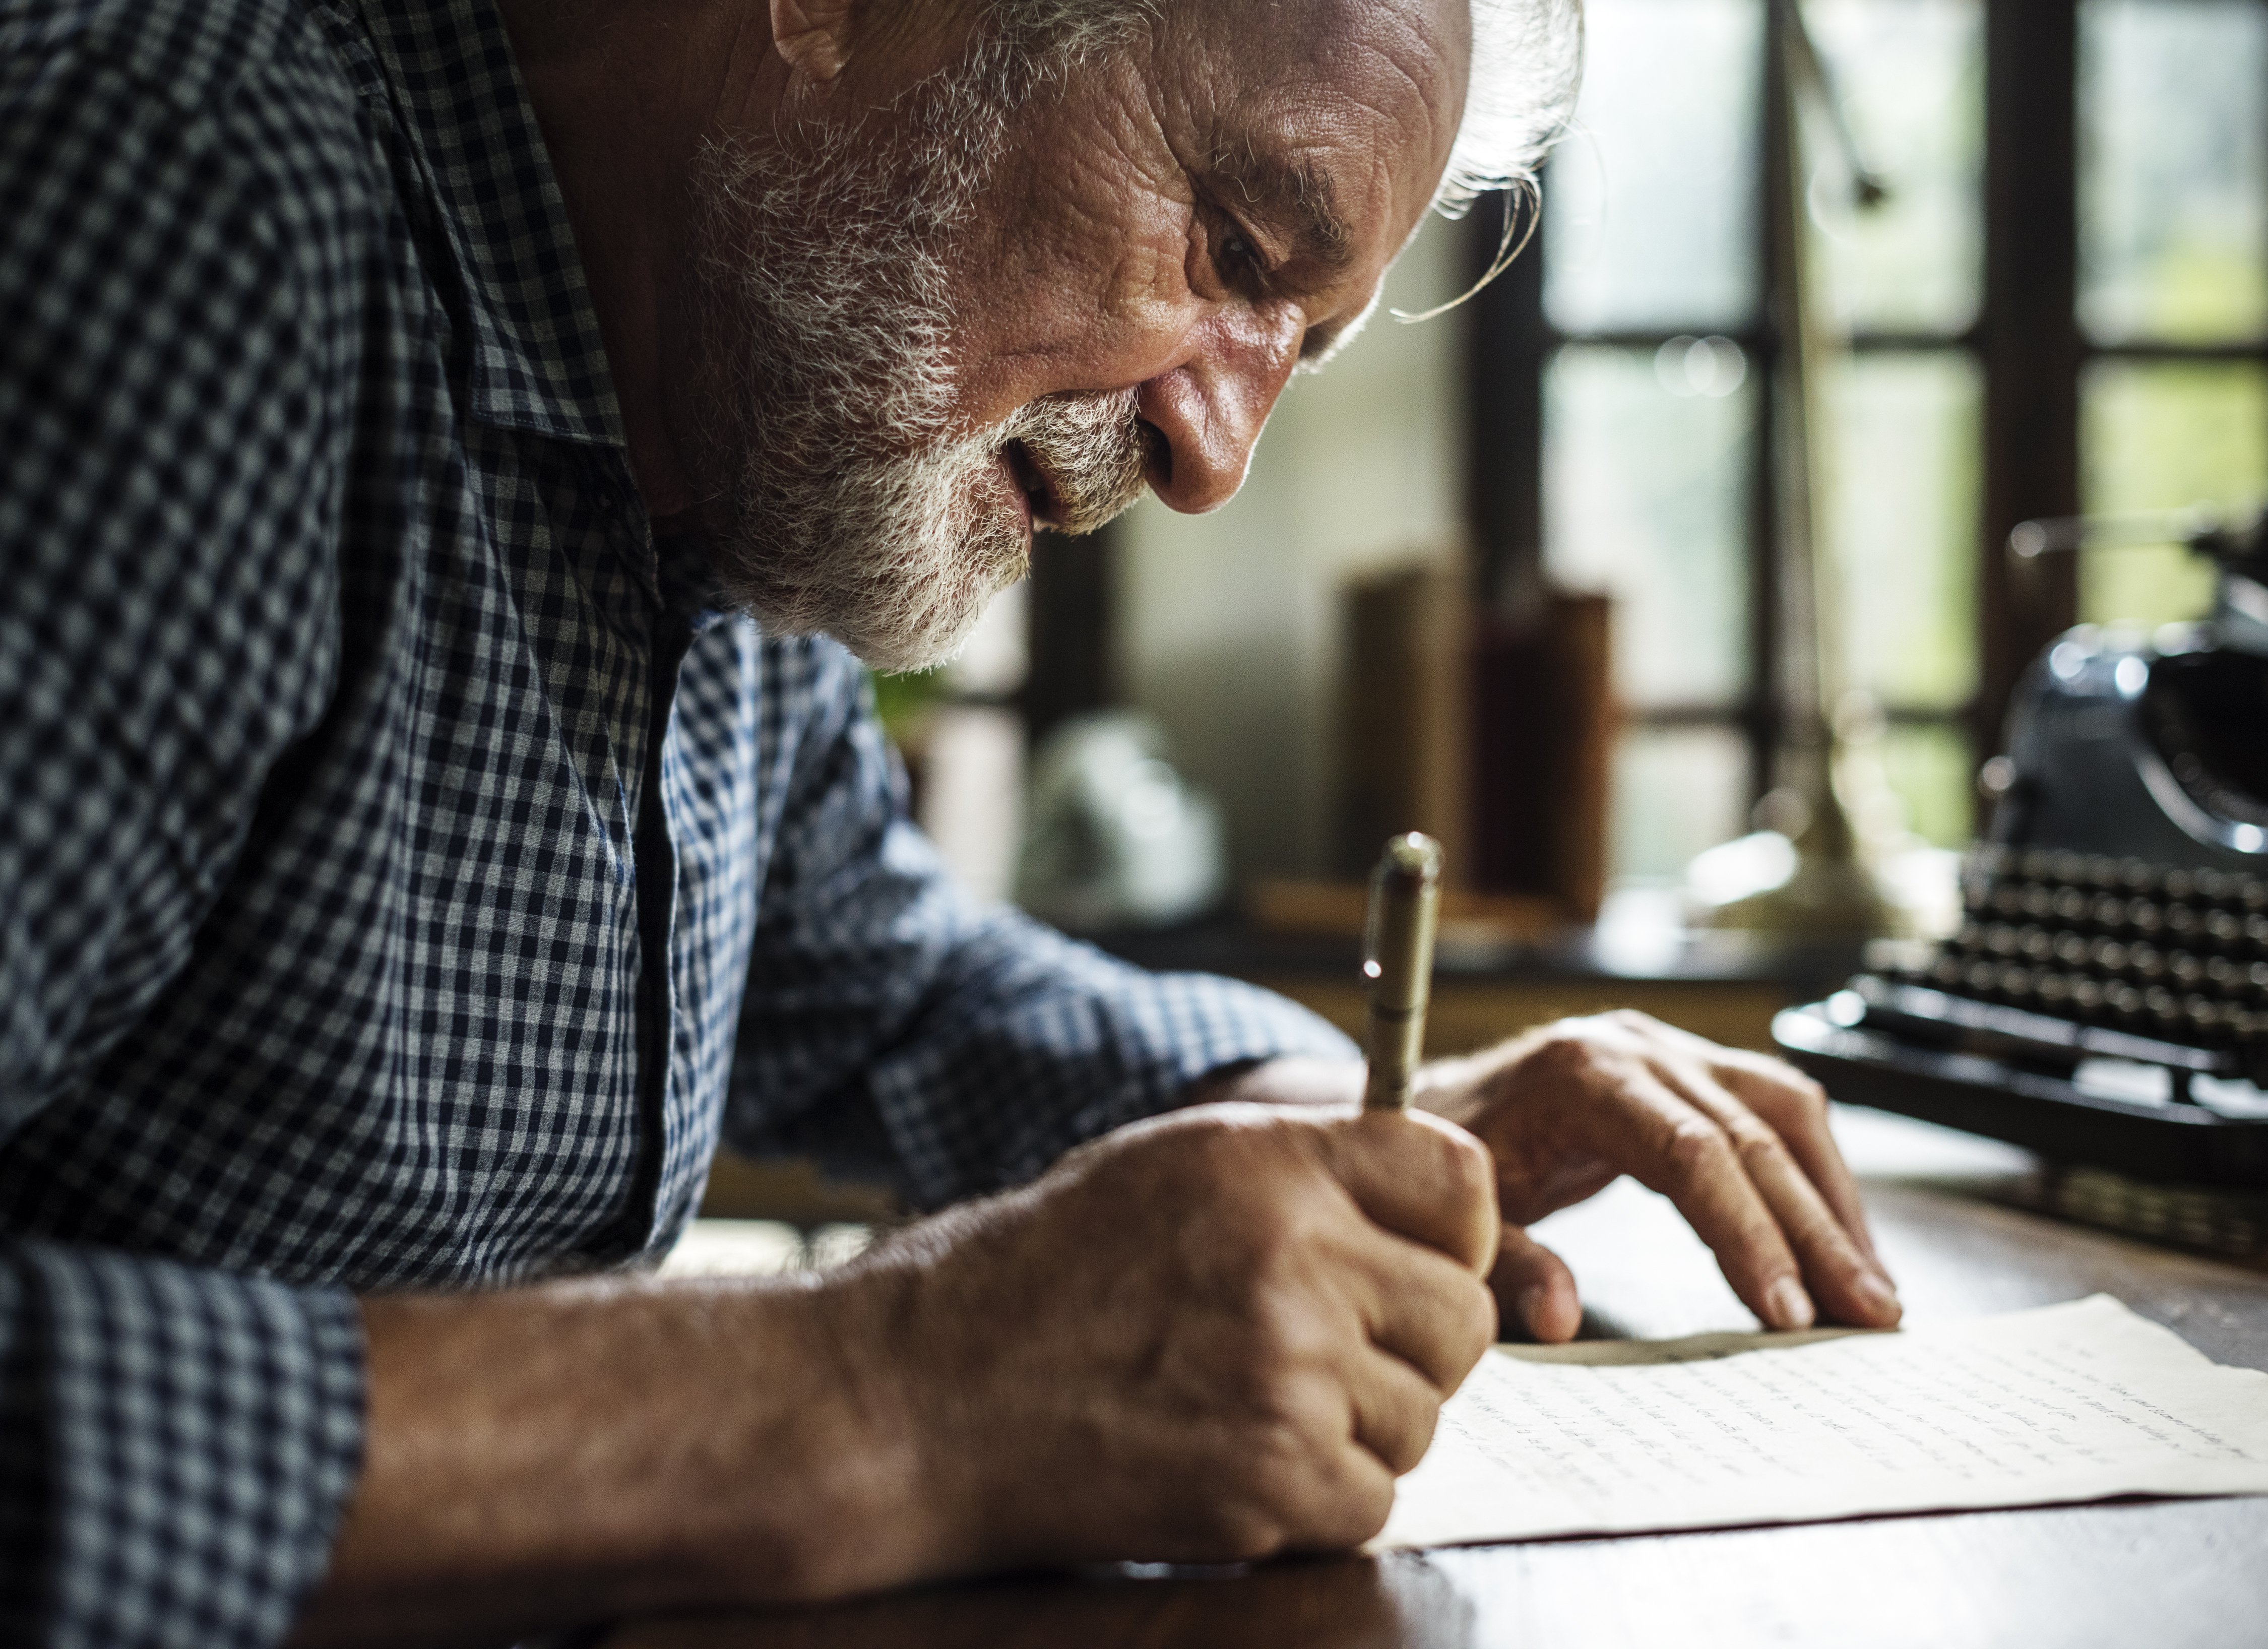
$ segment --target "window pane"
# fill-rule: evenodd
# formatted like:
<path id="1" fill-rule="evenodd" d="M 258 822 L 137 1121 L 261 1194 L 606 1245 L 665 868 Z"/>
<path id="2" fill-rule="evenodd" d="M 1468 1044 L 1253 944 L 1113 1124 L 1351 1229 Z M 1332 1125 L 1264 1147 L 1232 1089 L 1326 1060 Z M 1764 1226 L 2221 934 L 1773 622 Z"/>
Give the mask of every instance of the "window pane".
<path id="1" fill-rule="evenodd" d="M 2268 487 L 2268 371 L 2253 364 L 2203 364 L 2104 361 L 2090 366 L 2082 388 L 2086 507 L 2093 513 L 2115 513 L 2208 504 L 2240 509 L 2258 502 Z M 2177 547 L 2096 549 L 2082 555 L 2080 607 L 2088 620 L 2149 624 L 2198 616 L 2210 607 L 2213 584 L 2209 570 Z"/>
<path id="2" fill-rule="evenodd" d="M 2198 341 L 2257 336 L 2268 324 L 2268 11 L 2257 0 L 2084 0 L 2081 41 L 2081 320 L 2098 339 L 2154 338 Z"/>
<path id="3" fill-rule="evenodd" d="M 1737 734 L 1727 729 L 1635 729 L 1620 740 L 1616 755 L 1611 872 L 1615 876 L 1679 877 L 1695 855 L 1745 830 L 1749 792 L 1745 745 Z"/>
<path id="4" fill-rule="evenodd" d="M 1973 837 L 1973 769 L 1967 736 L 1951 727 L 1898 726 L 1887 731 L 1877 747 L 1885 777 L 1904 805 L 1905 827 L 1936 846 L 1955 848 L 1965 846 Z"/>
<path id="5" fill-rule="evenodd" d="M 1630 704 L 1731 703 L 1740 698 L 1746 674 L 1747 629 L 1743 493 L 1756 386 L 1737 349 L 1723 339 L 1688 340 L 1653 351 L 1574 345 L 1559 351 L 1546 375 L 1545 505 L 1548 560 L 1557 578 L 1573 587 L 1605 589 L 1616 596 L 1615 643 L 1617 688 Z"/>
<path id="6" fill-rule="evenodd" d="M 1972 321 L 1977 304 L 1981 252 L 1978 203 L 1982 143 L 1981 6 L 1977 0 L 1813 0 L 1805 11 L 1840 92 L 1864 160 L 1889 184 L 1889 198 L 1869 210 L 1855 209 L 1839 158 L 1818 139 L 1814 144 L 1822 161 L 1811 195 L 1812 216 L 1822 232 L 1822 267 L 1836 305 L 1856 328 L 1958 334 Z"/>
<path id="7" fill-rule="evenodd" d="M 1562 145 L 1546 180 L 1546 307 L 1554 324 L 1568 331 L 1675 328 L 1738 329 L 1756 305 L 1754 153 L 1762 6 L 1755 0 L 1593 0 L 1586 8 L 1586 63 L 1574 131 Z"/>
<path id="8" fill-rule="evenodd" d="M 1838 461 L 1833 479 L 1835 537 L 1842 573 L 1850 681 L 1891 707 L 1948 708 L 1963 703 L 1975 688 L 1974 607 L 1978 389 L 1974 365 L 1965 355 L 1950 352 L 1846 357 L 1831 377 L 1830 407 Z"/>

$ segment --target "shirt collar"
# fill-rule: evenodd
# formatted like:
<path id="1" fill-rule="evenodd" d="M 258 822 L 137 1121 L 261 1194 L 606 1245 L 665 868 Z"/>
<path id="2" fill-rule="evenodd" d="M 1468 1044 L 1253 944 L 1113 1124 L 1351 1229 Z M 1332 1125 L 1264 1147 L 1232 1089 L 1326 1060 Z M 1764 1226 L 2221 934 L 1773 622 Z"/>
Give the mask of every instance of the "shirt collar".
<path id="1" fill-rule="evenodd" d="M 622 417 L 562 195 L 500 18 L 489 0 L 355 0 L 460 283 L 462 322 L 469 328 L 468 375 L 473 413 L 488 422 L 580 442 L 622 445 Z"/>

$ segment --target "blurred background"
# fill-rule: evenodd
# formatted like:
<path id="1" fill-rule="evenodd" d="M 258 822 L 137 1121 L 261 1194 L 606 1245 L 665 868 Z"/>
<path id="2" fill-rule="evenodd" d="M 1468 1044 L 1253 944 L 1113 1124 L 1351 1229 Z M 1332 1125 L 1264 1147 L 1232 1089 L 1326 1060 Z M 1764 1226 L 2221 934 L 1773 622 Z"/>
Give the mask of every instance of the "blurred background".
<path id="1" fill-rule="evenodd" d="M 1766 51 L 1763 0 L 1588 0 L 1587 66 L 1576 125 L 1544 175 L 1543 224 L 1511 271 L 1462 309 L 1411 326 L 1381 313 L 1339 362 L 1287 391 L 1240 497 L 1212 517 L 1184 519 L 1149 500 L 1097 542 L 1042 539 L 1034 588 L 1005 600 L 968 659 L 935 681 L 934 694 L 983 701 L 1042 735 L 1070 712 L 1116 704 L 1153 718 L 1176 768 L 1219 800 L 1233 880 L 1337 872 L 1344 591 L 1350 578 L 1439 556 L 1462 561 L 1485 595 L 1540 567 L 1556 585 L 1611 595 L 1616 706 L 1605 865 L 1611 879 L 1675 877 L 1697 851 L 1748 828 L 1749 808 L 1771 786 L 1773 647 L 1764 189 Z M 1880 759 L 1912 830 L 1951 847 L 1974 828 L 1976 766 L 1993 750 L 2011 677 L 2046 637 L 2078 618 L 2154 622 L 2203 614 L 2212 581 L 2178 549 L 2094 551 L 2021 587 L 1998 548 L 2021 517 L 2258 500 L 2268 482 L 2268 6 L 2257 0 L 1809 0 L 1805 14 L 1888 200 L 1863 211 L 1822 153 L 1807 205 L 1825 298 L 1849 338 L 1829 378 L 1835 490 L 1822 536 L 1846 578 L 1849 674 L 1887 718 Z M 1431 224 L 1391 278 L 1387 306 L 1420 312 L 1456 295 L 1497 240 L 1499 211 L 1484 201 L 1465 225 Z M 973 881 L 1005 894 L 1008 860 L 938 821 Z M 1005 774 L 1006 752 L 950 732 L 934 755 Z M 923 691 L 884 690 L 902 728 Z"/>
<path id="2" fill-rule="evenodd" d="M 1543 174 L 1540 218 L 1511 269 L 1462 306 L 1414 325 L 1393 318 L 1453 299 L 1490 263 L 1506 224 L 1500 201 L 1425 229 L 1393 275 L 1381 313 L 1328 372 L 1293 380 L 1234 503 L 1194 519 L 1148 501 L 1093 540 L 1041 539 L 1031 582 L 1000 600 L 966 658 L 944 672 L 876 684 L 912 774 L 917 812 L 965 879 L 1145 962 L 1235 972 L 1285 989 L 1353 1026 L 1358 877 L 1388 830 L 1422 826 L 1445 837 L 1454 872 L 1432 1046 L 1448 1052 L 1562 1012 L 1630 1001 L 1730 1041 L 1762 1043 L 1771 1010 L 1847 972 L 1851 948 L 1690 931 L 1697 856 L 1775 823 L 1802 706 L 1803 615 L 1816 613 L 1847 755 L 1837 787 L 1870 852 L 1915 866 L 1923 929 L 1949 909 L 1953 856 L 1980 828 L 1979 767 L 1998 750 L 2012 687 L 2049 640 L 2076 622 L 2152 625 L 2204 614 L 2213 579 L 2179 548 L 2102 549 L 2020 563 L 2002 548 L 2024 519 L 2211 504 L 2242 510 L 2268 495 L 2268 0 L 1806 0 L 1801 10 L 1831 97 L 1791 98 L 1772 0 L 1587 0 L 1587 63 L 1575 124 Z M 1798 400 L 1808 406 L 1811 548 L 1825 602 L 1791 584 L 1788 446 Z M 1816 343 L 1797 386 L 1788 372 L 1796 313 Z"/>

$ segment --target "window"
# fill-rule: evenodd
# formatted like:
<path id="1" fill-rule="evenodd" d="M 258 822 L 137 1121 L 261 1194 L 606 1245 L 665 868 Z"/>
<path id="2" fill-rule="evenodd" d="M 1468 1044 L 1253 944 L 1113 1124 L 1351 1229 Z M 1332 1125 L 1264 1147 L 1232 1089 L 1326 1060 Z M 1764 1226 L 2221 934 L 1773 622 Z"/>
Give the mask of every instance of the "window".
<path id="1" fill-rule="evenodd" d="M 1828 486 L 1823 535 L 1843 580 L 1848 668 L 1887 723 L 1875 751 L 1915 832 L 1952 844 L 1970 833 L 1973 768 L 1994 745 L 2014 675 L 2053 632 L 2080 615 L 2154 622 L 2200 611 L 2210 585 L 2174 551 L 2090 550 L 2078 567 L 2012 571 L 2001 550 L 2008 526 L 2029 515 L 2250 502 L 2268 490 L 2268 3 L 2254 0 L 1810 0 L 1804 11 L 1865 156 L 1892 191 L 1876 209 L 1857 208 L 1833 144 L 1808 136 L 1809 248 L 1845 341 L 1824 386 Z M 1559 582 L 1616 593 L 1618 688 L 1624 704 L 1611 861 L 1621 874 L 1675 874 L 1694 852 L 1741 830 L 1771 775 L 1778 728 L 1770 384 L 1778 345 L 1770 325 L 1763 211 L 1769 0 L 1588 0 L 1588 68 L 1575 132 L 1552 159 L 1534 265 L 1484 292 L 1475 321 L 1475 514 L 1487 590 L 1515 587 L 1537 567 Z"/>
<path id="2" fill-rule="evenodd" d="M 2268 479 L 2268 9 L 2254 0 L 2086 0 L 2080 11 L 2080 225 L 2078 307 L 2088 357 L 2080 382 L 2084 497 L 2089 511 L 2111 514 L 2200 504 L 2235 508 L 2257 501 Z M 2088 619 L 2151 622 L 2198 616 L 2210 605 L 2211 577 L 2177 548 L 2090 550 L 2080 564 L 2080 609 Z"/>

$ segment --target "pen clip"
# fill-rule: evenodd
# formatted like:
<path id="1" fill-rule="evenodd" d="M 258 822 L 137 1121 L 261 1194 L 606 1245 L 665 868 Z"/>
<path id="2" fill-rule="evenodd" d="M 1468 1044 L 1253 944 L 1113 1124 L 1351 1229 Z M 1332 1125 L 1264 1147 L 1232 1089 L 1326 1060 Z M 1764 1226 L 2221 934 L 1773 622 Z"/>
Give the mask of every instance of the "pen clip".
<path id="1" fill-rule="evenodd" d="M 1373 868 L 1369 878 L 1361 949 L 1361 971 L 1366 981 L 1373 986 L 1381 977 L 1382 952 L 1382 928 L 1385 902 L 1385 885 L 1388 872 L 1388 861 L 1382 860 Z"/>

